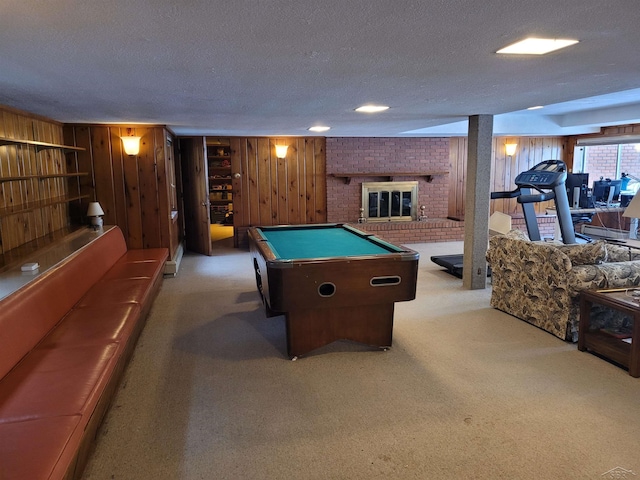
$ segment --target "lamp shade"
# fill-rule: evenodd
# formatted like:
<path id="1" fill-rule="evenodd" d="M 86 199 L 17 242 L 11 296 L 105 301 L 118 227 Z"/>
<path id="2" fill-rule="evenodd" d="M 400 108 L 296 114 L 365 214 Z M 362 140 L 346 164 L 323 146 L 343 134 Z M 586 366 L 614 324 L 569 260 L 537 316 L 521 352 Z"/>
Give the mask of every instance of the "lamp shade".
<path id="1" fill-rule="evenodd" d="M 127 155 L 136 155 L 139 153 L 140 141 L 141 137 L 137 136 L 124 136 L 121 137 L 123 145 L 124 150 Z"/>
<path id="2" fill-rule="evenodd" d="M 287 153 L 288 147 L 288 145 L 277 145 L 275 146 L 276 152 L 276 157 L 279 158 L 285 158 Z"/>
<path id="3" fill-rule="evenodd" d="M 623 213 L 623 217 L 640 218 L 640 195 L 636 194 L 631 201 Z"/>
<path id="4" fill-rule="evenodd" d="M 489 231 L 490 235 L 503 234 L 507 234 L 511 230 L 512 226 L 512 218 L 511 216 L 498 211 L 496 211 L 489 217 Z"/>
<path id="5" fill-rule="evenodd" d="M 509 156 L 513 156 L 516 152 L 517 147 L 517 143 L 506 143 L 505 146 L 506 155 Z"/>
<path id="6" fill-rule="evenodd" d="M 90 202 L 88 207 L 87 214 L 88 217 L 92 217 L 104 215 L 104 212 L 102 208 L 99 203 L 100 202 Z"/>

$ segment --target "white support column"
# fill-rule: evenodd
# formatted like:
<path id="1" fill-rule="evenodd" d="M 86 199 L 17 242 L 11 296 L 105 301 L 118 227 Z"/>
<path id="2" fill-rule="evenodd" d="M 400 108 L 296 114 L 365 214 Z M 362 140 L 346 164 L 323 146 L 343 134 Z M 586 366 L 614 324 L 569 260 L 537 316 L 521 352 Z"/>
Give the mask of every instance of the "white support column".
<path id="1" fill-rule="evenodd" d="M 488 224 L 490 204 L 490 187 L 491 159 L 493 139 L 493 115 L 475 115 L 469 117 L 467 169 L 467 175 L 465 193 L 465 225 L 463 275 L 463 286 L 468 289 L 481 289 L 486 288 L 487 269 L 486 258 L 486 252 L 488 244 Z"/>

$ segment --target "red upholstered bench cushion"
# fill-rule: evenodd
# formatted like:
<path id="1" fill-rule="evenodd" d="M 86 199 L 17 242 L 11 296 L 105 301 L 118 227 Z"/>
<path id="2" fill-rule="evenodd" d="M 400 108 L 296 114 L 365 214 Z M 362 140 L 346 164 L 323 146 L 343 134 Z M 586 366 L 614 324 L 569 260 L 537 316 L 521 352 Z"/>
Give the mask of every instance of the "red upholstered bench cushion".
<path id="1" fill-rule="evenodd" d="M 138 278 L 152 278 L 158 275 L 159 271 L 164 268 L 164 263 L 166 259 L 166 255 L 156 258 L 150 258 L 138 260 L 133 260 L 132 257 L 141 257 L 138 253 L 131 255 L 134 252 L 128 252 L 125 256 L 108 271 L 102 279 L 107 280 L 107 279 Z M 150 252 L 149 257 L 156 252 Z"/>
<path id="2" fill-rule="evenodd" d="M 95 391 L 101 393 L 115 365 L 114 355 L 117 349 L 117 344 L 106 345 L 85 345 L 76 347 L 54 348 L 38 348 L 31 352 L 22 362 L 0 381 L 0 424 L 46 417 L 71 415 L 84 413 L 88 407 L 93 410 L 95 402 L 91 399 Z"/>
<path id="3" fill-rule="evenodd" d="M 94 306 L 82 308 L 76 308 L 70 312 L 58 326 L 44 340 L 38 347 L 42 348 L 53 348 L 65 346 L 74 346 L 96 344 L 105 344 L 117 342 L 130 335 L 140 314 L 140 305 L 136 303 L 127 303 L 125 304 L 109 305 L 100 307 Z"/>
<path id="4" fill-rule="evenodd" d="M 79 414 L 69 416 L 40 418 L 24 421 L 5 423 L 0 424 L 0 479 L 22 479 L 27 480 L 57 478 L 61 478 L 69 461 L 59 461 L 68 456 L 75 450 L 70 448 L 70 443 L 77 443 L 82 433 L 76 430 L 82 418 Z M 60 472 L 53 478 L 52 474 L 58 467 L 62 467 Z"/>

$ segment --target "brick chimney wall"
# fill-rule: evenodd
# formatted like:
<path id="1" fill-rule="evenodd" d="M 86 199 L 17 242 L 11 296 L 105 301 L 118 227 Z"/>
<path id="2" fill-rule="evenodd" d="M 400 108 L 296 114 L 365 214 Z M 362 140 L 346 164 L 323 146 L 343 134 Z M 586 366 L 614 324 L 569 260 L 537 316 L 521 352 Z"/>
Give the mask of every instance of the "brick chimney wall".
<path id="1" fill-rule="evenodd" d="M 361 202 L 361 182 L 387 181 L 387 178 L 374 177 L 370 174 L 382 174 L 389 173 L 449 171 L 449 138 L 407 138 L 338 137 L 326 139 L 327 183 L 327 222 L 356 222 L 360 214 Z M 446 219 L 448 210 L 449 179 L 447 175 L 438 175 L 430 183 L 423 177 L 396 177 L 398 181 L 418 181 L 418 207 L 425 204 L 427 217 L 431 219 Z M 363 176 L 354 176 L 349 185 L 345 183 L 344 179 L 332 177 L 331 173 L 361 173 Z"/>

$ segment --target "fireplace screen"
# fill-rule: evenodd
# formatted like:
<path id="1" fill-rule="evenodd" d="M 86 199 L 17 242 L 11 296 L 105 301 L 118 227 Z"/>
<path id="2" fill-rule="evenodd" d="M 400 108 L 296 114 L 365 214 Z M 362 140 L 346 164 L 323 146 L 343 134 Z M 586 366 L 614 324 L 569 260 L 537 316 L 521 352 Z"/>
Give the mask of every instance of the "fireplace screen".
<path id="1" fill-rule="evenodd" d="M 362 204 L 366 221 L 410 221 L 416 219 L 417 190 L 418 182 L 366 182 L 362 184 Z"/>

